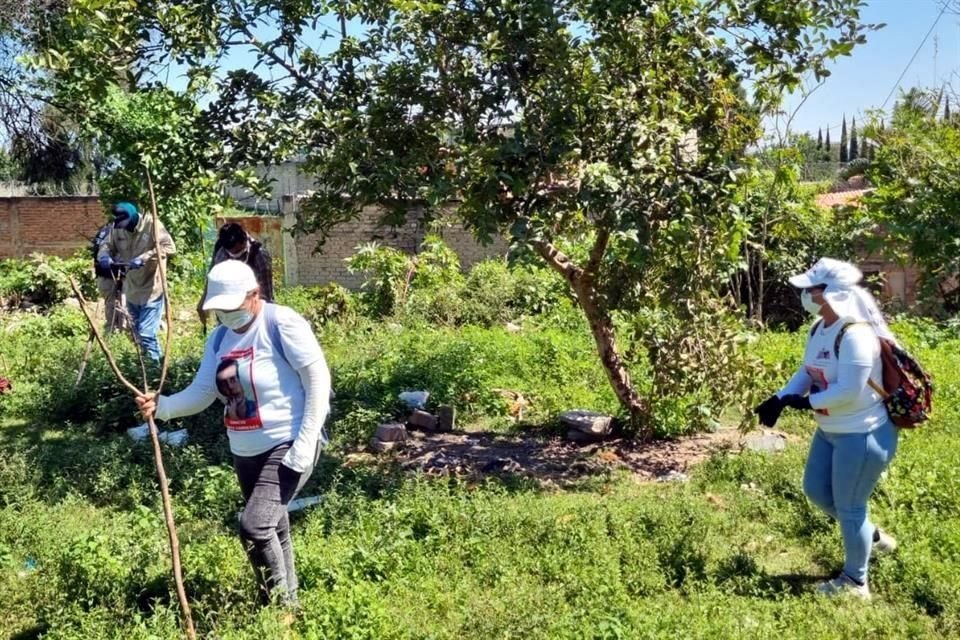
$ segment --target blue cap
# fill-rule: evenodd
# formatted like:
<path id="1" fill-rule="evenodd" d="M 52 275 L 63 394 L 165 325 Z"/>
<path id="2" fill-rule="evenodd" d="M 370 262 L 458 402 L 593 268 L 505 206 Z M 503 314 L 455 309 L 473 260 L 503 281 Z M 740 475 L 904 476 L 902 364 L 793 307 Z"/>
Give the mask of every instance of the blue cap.
<path id="1" fill-rule="evenodd" d="M 132 203 L 124 201 L 116 203 L 113 208 L 114 222 L 114 226 L 118 228 L 124 228 L 132 230 L 136 227 L 139 222 L 140 216 L 136 206 Z"/>

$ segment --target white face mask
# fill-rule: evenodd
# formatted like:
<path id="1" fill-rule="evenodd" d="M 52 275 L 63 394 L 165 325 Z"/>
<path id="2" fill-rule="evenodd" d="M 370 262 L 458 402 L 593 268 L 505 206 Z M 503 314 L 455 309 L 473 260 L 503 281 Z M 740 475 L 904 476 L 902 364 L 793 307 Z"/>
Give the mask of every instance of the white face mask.
<path id="1" fill-rule="evenodd" d="M 241 308 L 233 311 L 228 311 L 216 310 L 215 313 L 220 323 L 229 329 L 233 330 L 237 330 L 249 324 L 254 318 L 253 313 L 246 309 Z"/>
<path id="2" fill-rule="evenodd" d="M 822 307 L 822 305 L 815 303 L 812 299 L 812 295 L 809 291 L 805 290 L 801 292 L 801 303 L 804 309 L 810 314 L 814 316 L 820 315 Z"/>
<path id="3" fill-rule="evenodd" d="M 229 250 L 226 251 L 227 255 L 232 259 L 246 261 L 249 254 L 249 244 L 247 244 L 244 249 L 237 253 L 230 252 Z"/>

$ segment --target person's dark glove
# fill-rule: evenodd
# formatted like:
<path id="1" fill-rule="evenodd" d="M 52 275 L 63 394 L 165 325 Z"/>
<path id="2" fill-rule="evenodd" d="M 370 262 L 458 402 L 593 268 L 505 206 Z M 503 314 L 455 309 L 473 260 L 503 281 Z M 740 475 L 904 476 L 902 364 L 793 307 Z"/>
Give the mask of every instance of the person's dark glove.
<path id="1" fill-rule="evenodd" d="M 809 397 L 796 394 L 790 394 L 785 396 L 781 400 L 783 405 L 789 407 L 800 410 L 812 410 L 812 408 Z"/>
<path id="2" fill-rule="evenodd" d="M 777 395 L 773 395 L 755 408 L 754 411 L 758 416 L 761 423 L 765 426 L 770 428 L 774 427 L 781 413 L 784 406 L 781 399 Z"/>
<path id="3" fill-rule="evenodd" d="M 144 261 L 141 257 L 136 257 L 129 261 L 128 265 L 128 269 L 138 269 L 144 267 Z"/>
<path id="4" fill-rule="evenodd" d="M 98 258 L 97 264 L 100 269 L 104 271 L 109 271 L 113 263 L 113 259 L 108 255 L 103 256 Z"/>

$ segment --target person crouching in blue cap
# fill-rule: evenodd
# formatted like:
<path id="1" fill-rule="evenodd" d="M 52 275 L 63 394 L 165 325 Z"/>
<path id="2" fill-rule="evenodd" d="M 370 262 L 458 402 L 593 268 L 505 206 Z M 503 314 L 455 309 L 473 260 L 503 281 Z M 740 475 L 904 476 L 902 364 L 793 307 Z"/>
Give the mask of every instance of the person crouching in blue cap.
<path id="1" fill-rule="evenodd" d="M 155 363 L 160 363 L 161 357 L 158 337 L 160 321 L 164 311 L 164 301 L 159 262 L 176 253 L 174 242 L 161 221 L 146 213 L 141 213 L 132 202 L 117 202 L 113 208 L 114 223 L 107 239 L 100 246 L 97 257 L 97 264 L 103 272 L 109 270 L 115 262 L 122 262 L 128 268 L 123 288 L 132 325 L 139 339 L 142 351 Z M 158 256 L 154 241 L 154 227 L 158 234 L 160 255 Z"/>

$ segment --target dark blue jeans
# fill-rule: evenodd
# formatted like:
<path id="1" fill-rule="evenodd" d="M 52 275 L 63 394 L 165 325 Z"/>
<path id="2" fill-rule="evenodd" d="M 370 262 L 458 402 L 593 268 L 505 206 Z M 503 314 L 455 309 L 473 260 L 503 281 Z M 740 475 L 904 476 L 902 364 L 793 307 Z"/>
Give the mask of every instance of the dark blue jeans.
<path id="1" fill-rule="evenodd" d="M 277 600 L 286 604 L 296 604 L 298 584 L 295 568 L 287 506 L 306 482 L 312 472 L 312 467 L 300 474 L 281 464 L 292 443 L 287 442 L 257 456 L 249 457 L 234 456 L 234 465 L 245 504 L 239 518 L 239 528 L 260 589 L 261 601 Z"/>
<path id="2" fill-rule="evenodd" d="M 851 434 L 832 434 L 817 430 L 812 441 L 803 479 L 804 491 L 811 501 L 840 523 L 845 555 L 844 573 L 857 581 L 866 582 L 873 535 L 875 528 L 868 518 L 868 500 L 883 471 L 890 463 L 896 452 L 898 440 L 897 428 L 889 421 L 869 433 Z"/>

